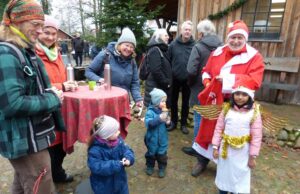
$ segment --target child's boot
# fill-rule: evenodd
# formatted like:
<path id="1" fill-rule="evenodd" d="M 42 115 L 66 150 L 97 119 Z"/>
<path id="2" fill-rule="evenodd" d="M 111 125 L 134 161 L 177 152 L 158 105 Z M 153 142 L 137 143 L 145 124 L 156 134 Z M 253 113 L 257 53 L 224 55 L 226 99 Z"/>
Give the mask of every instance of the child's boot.
<path id="1" fill-rule="evenodd" d="M 154 173 L 154 168 L 152 167 L 147 167 L 146 169 L 146 173 L 149 177 L 150 176 Z"/>
<path id="2" fill-rule="evenodd" d="M 165 177 L 165 171 L 167 164 L 167 160 L 168 158 L 166 154 L 160 155 L 162 154 L 158 154 L 157 157 L 159 171 L 158 174 L 159 178 L 161 178 Z"/>
<path id="3" fill-rule="evenodd" d="M 162 168 L 161 170 L 160 168 L 158 174 L 159 178 L 164 178 L 165 176 L 165 168 Z"/>

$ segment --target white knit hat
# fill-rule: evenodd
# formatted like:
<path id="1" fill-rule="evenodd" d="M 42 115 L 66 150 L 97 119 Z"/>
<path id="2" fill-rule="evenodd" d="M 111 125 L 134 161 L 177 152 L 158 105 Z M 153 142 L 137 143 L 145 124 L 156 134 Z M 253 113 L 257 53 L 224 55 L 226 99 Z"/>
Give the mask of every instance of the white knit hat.
<path id="1" fill-rule="evenodd" d="M 136 39 L 134 34 L 130 29 L 126 27 L 126 28 L 123 29 L 120 37 L 119 38 L 117 43 L 116 46 L 120 44 L 126 42 L 131 43 L 135 46 L 133 47 L 136 47 Z"/>
<path id="2" fill-rule="evenodd" d="M 104 115 L 103 117 L 104 119 L 100 126 L 99 127 L 94 133 L 94 135 L 96 135 L 103 139 L 107 139 L 113 135 L 118 131 L 120 126 L 118 121 L 110 116 Z"/>

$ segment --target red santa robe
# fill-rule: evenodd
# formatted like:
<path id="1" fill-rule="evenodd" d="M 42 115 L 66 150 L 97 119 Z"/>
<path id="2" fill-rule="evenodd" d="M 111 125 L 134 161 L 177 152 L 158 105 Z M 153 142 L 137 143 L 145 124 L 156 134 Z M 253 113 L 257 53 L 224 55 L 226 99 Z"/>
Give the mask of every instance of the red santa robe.
<path id="1" fill-rule="evenodd" d="M 256 90 L 260 88 L 263 77 L 264 67 L 263 58 L 259 52 L 248 44 L 247 43 L 242 50 L 236 53 L 232 53 L 229 49 L 227 45 L 217 48 L 210 56 L 207 63 L 202 72 L 202 80 L 209 79 L 211 80 L 210 85 L 201 92 L 198 96 L 201 105 L 208 105 L 213 104 L 222 105 L 224 95 L 231 94 L 233 88 L 237 86 L 240 83 L 246 83 L 251 89 Z M 212 149 L 211 142 L 217 120 L 210 120 L 202 118 L 199 131 L 194 143 L 193 148 L 199 153 L 207 158 L 212 159 Z M 223 79 L 222 83 L 215 79 L 214 78 L 219 75 L 221 75 Z"/>

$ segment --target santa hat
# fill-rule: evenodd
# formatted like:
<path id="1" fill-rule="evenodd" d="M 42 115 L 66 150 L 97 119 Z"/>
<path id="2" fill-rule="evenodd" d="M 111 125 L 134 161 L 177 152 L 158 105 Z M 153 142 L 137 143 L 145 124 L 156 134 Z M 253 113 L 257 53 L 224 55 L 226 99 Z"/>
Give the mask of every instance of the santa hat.
<path id="1" fill-rule="evenodd" d="M 233 88 L 232 93 L 233 95 L 236 92 L 243 92 L 249 95 L 252 99 L 253 101 L 254 99 L 254 97 L 255 91 L 252 86 L 252 84 L 248 83 L 245 81 L 241 82 L 243 81 L 239 82 L 236 84 L 235 85 Z"/>
<path id="2" fill-rule="evenodd" d="M 59 21 L 56 19 L 48 15 L 45 15 L 44 27 L 52 27 L 56 29 L 57 31 L 59 28 Z"/>
<path id="3" fill-rule="evenodd" d="M 98 127 L 94 133 L 94 135 L 96 135 L 103 139 L 107 139 L 113 135 L 118 131 L 120 126 L 119 122 L 115 119 L 109 116 L 105 115 L 103 117 L 103 122 L 101 124 L 97 125 Z"/>
<path id="4" fill-rule="evenodd" d="M 240 20 L 238 20 L 233 22 L 228 25 L 228 32 L 227 39 L 231 36 L 237 34 L 241 34 L 245 37 L 246 41 L 248 40 L 249 32 L 247 25 L 242 21 Z"/>

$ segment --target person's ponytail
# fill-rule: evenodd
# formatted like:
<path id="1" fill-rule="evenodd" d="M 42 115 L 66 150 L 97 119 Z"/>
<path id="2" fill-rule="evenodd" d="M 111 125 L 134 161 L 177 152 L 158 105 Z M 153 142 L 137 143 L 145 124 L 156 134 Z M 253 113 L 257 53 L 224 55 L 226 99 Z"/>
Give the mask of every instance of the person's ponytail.
<path id="1" fill-rule="evenodd" d="M 87 142 L 88 148 L 89 149 L 92 144 L 93 143 L 95 139 L 95 135 L 94 135 L 97 130 L 98 129 L 99 129 L 102 124 L 104 120 L 104 116 L 100 116 L 100 117 L 95 118 L 93 122 L 92 127 L 90 130 L 90 137 L 89 137 Z"/>

